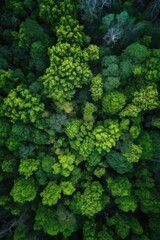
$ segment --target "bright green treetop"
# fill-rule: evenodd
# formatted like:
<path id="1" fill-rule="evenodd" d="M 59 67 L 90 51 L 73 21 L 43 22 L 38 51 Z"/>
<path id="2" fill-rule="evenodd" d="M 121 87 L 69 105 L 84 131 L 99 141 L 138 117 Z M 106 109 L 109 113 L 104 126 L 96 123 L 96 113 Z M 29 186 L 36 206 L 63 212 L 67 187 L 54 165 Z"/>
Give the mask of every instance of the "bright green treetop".
<path id="1" fill-rule="evenodd" d="M 64 176 L 67 177 L 70 175 L 74 168 L 75 159 L 76 159 L 75 155 L 70 153 L 64 154 L 63 153 L 58 156 L 58 162 L 54 163 L 52 167 L 53 169 L 53 173 L 55 174 L 59 174 L 59 173 Z"/>
<path id="2" fill-rule="evenodd" d="M 84 215 L 90 217 L 94 216 L 94 215 L 103 209 L 104 205 L 104 199 L 103 194 L 104 190 L 100 183 L 97 181 L 93 181 L 90 185 L 90 183 L 87 184 L 83 193 L 81 195 L 79 191 L 77 194 L 77 201 L 76 203 L 77 207 L 83 216 Z M 106 203 L 109 201 L 108 197 L 105 198 Z"/>
<path id="3" fill-rule="evenodd" d="M 128 212 L 130 211 L 135 212 L 135 211 L 137 207 L 137 200 L 135 196 L 131 195 L 129 196 L 124 196 L 116 198 L 115 202 L 118 206 L 118 208 L 124 212 Z"/>
<path id="4" fill-rule="evenodd" d="M 15 89 L 11 90 L 7 97 L 5 98 L 4 99 L 4 103 L 2 107 L 4 112 L 4 115 L 12 120 L 11 121 L 11 122 L 15 122 L 18 120 L 20 120 L 24 122 L 25 123 L 29 121 L 30 121 L 33 123 L 35 122 L 41 112 L 42 113 L 44 110 L 44 105 L 45 104 L 41 103 L 41 98 L 40 96 L 36 94 L 32 95 L 29 90 L 22 85 L 20 85 Z"/>
<path id="5" fill-rule="evenodd" d="M 116 121 L 112 121 L 108 126 L 104 126 L 106 127 L 100 125 L 96 127 L 93 131 L 93 135 L 95 138 L 95 144 L 96 148 L 99 153 L 102 153 L 103 150 L 107 152 L 110 152 L 111 148 L 116 145 L 116 143 L 119 139 L 121 135 L 120 128 L 119 130 L 119 125 Z"/>
<path id="6" fill-rule="evenodd" d="M 158 91 L 155 86 L 147 86 L 147 87 L 140 89 L 140 91 L 134 93 L 134 96 L 133 101 L 132 101 L 134 105 L 140 108 L 144 111 L 145 110 L 151 110 L 155 109 L 159 106 L 158 95 Z"/>
<path id="7" fill-rule="evenodd" d="M 22 203 L 26 202 L 27 201 L 31 201 L 36 197 L 37 187 L 35 182 L 33 178 L 31 177 L 27 179 L 23 178 L 18 178 L 15 182 L 10 194 L 13 198 L 15 202 Z"/>
<path id="8" fill-rule="evenodd" d="M 64 181 L 66 182 L 61 182 L 60 186 L 64 195 L 72 195 L 73 193 L 76 189 L 73 185 L 72 182 L 68 181 Z"/>
<path id="9" fill-rule="evenodd" d="M 30 177 L 33 173 L 34 172 L 37 170 L 40 163 L 38 160 L 32 159 L 28 159 L 29 158 L 25 159 L 21 159 L 21 161 L 19 167 L 19 172 L 20 174 L 25 176 L 26 179 Z"/>
<path id="10" fill-rule="evenodd" d="M 62 16 L 66 15 L 70 15 L 74 16 L 76 12 L 74 4 L 70 1 L 72 0 L 64 0 L 63 2 L 59 2 L 55 0 L 38 0 L 39 11 L 39 15 L 45 22 L 49 23 L 54 27 L 55 22 Z"/>
<path id="11" fill-rule="evenodd" d="M 19 78 L 14 77 L 13 71 L 9 70 L 11 71 L 5 71 L 7 70 L 0 69 L 0 91 L 2 88 L 4 92 L 8 92 L 9 89 L 14 87 L 15 83 L 17 83 L 18 79 Z"/>
<path id="12" fill-rule="evenodd" d="M 68 124 L 65 129 L 65 132 L 69 138 L 70 139 L 72 139 L 76 137 L 79 131 L 80 126 L 82 122 L 81 120 L 76 119 L 72 119 Z"/>
<path id="13" fill-rule="evenodd" d="M 81 46 L 85 43 L 83 42 L 89 42 L 89 37 L 87 38 L 83 32 L 83 26 L 79 25 L 78 21 L 69 15 L 67 16 L 62 16 L 60 19 L 59 23 L 56 27 L 56 35 L 58 38 L 58 42 L 67 42 L 71 44 L 76 44 Z"/>
<path id="14" fill-rule="evenodd" d="M 118 113 L 121 109 L 122 110 L 126 102 L 126 98 L 124 94 L 120 92 L 116 91 L 112 92 L 106 93 L 102 99 L 102 106 L 103 112 L 104 112 L 111 115 Z"/>
<path id="15" fill-rule="evenodd" d="M 159 104 L 158 95 L 158 91 L 155 85 L 153 86 L 147 86 L 142 88 L 138 91 L 134 92 L 134 97 L 132 101 L 132 103 L 128 104 L 120 113 L 120 117 L 126 117 L 124 116 L 131 117 L 137 117 L 140 112 L 148 110 L 152 110 L 158 108 Z"/>
<path id="16" fill-rule="evenodd" d="M 91 87 L 90 92 L 91 90 L 91 94 L 93 101 L 97 101 L 101 99 L 102 98 L 103 90 L 103 83 L 102 78 L 100 74 L 99 74 L 94 77 L 92 77 L 91 82 Z"/>
<path id="17" fill-rule="evenodd" d="M 61 189 L 55 182 L 51 181 L 50 181 L 43 191 L 40 194 L 41 198 L 42 196 L 42 201 L 43 205 L 46 205 L 51 206 L 57 204 L 58 201 L 61 197 Z"/>
<path id="18" fill-rule="evenodd" d="M 75 93 L 77 88 L 81 88 L 83 84 L 86 84 L 90 82 L 92 75 L 91 71 L 88 65 L 88 61 L 92 59 L 90 56 L 86 49 L 82 50 L 78 45 L 66 43 L 59 43 L 54 46 L 49 50 L 50 58 L 50 67 L 46 70 L 46 74 L 42 78 L 43 83 L 44 87 L 44 93 L 50 98 L 56 101 L 61 102 L 65 100 L 71 100 Z M 95 50 L 95 56 L 96 60 L 99 56 L 97 55 L 98 51 L 96 46 Z"/>

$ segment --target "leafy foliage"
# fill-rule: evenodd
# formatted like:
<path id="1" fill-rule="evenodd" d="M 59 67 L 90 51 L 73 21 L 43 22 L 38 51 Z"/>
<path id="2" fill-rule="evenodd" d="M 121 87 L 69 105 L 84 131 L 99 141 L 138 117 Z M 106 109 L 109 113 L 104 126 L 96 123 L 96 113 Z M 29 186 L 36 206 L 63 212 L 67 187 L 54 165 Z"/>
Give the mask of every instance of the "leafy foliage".
<path id="1" fill-rule="evenodd" d="M 47 205 L 50 206 L 55 205 L 58 201 L 60 197 L 61 190 L 58 185 L 54 182 L 49 182 L 45 189 L 41 192 L 42 201 L 43 205 Z"/>
<path id="2" fill-rule="evenodd" d="M 80 211 L 82 215 L 87 215 L 85 216 L 91 217 L 103 209 L 105 201 L 108 202 L 109 198 L 105 197 L 107 198 L 103 200 L 103 196 L 102 194 L 104 190 L 103 189 L 100 183 L 95 181 L 96 182 L 92 182 L 92 184 L 87 184 L 83 193 L 84 194 L 80 194 L 80 192 L 77 193 L 77 195 L 75 195 L 75 200 L 76 208 Z"/>
<path id="3" fill-rule="evenodd" d="M 112 168 L 117 172 L 120 174 L 123 174 L 132 170 L 133 168 L 133 167 L 132 163 L 129 163 L 125 157 L 119 153 L 114 151 L 113 151 L 108 154 L 107 155 L 107 161 Z"/>
<path id="4" fill-rule="evenodd" d="M 83 52 L 78 45 L 72 45 L 68 43 L 58 43 L 57 45 L 52 47 L 49 52 L 50 56 L 50 67 L 46 70 L 46 74 L 42 78 L 43 83 L 44 87 L 44 93 L 49 97 L 54 100 L 62 102 L 64 100 L 71 100 L 75 93 L 77 88 L 81 88 L 83 84 L 89 83 L 92 76 L 92 74 L 88 67 L 87 63 L 92 57 L 88 54 L 86 48 Z M 96 53 L 94 59 L 98 59 L 98 52 L 96 48 Z"/>
<path id="5" fill-rule="evenodd" d="M 32 175 L 34 171 L 36 171 L 38 169 L 39 161 L 34 159 L 21 159 L 21 162 L 19 166 L 19 172 L 20 174 L 25 176 L 26 179 Z"/>
<path id="6" fill-rule="evenodd" d="M 35 198 L 37 189 L 37 187 L 33 178 L 32 177 L 26 180 L 25 178 L 18 178 L 15 182 L 10 194 L 13 198 L 15 202 L 22 203 L 23 203 L 27 201 L 31 201 Z"/>
<path id="7" fill-rule="evenodd" d="M 40 96 L 35 94 L 35 96 L 31 95 L 31 94 L 28 89 L 23 86 L 24 85 L 20 85 L 15 89 L 11 90 L 7 97 L 5 98 L 4 99 L 4 103 L 2 107 L 3 112 L 4 110 L 4 115 L 10 119 L 11 119 L 12 122 L 17 122 L 15 121 L 20 120 L 24 122 L 25 123 L 28 121 L 30 121 L 34 123 L 39 114 L 43 112 L 44 108 L 44 104 L 40 102 Z"/>
<path id="8" fill-rule="evenodd" d="M 117 0 L 23 0 L 1 0 L 0 16 L 0 151 L 0 239 L 27 240 L 47 239 L 60 240 L 123 240 L 156 240 L 160 239 L 160 177 L 160 136 L 159 91 L 160 73 L 159 75 L 160 59 L 159 0 L 150 1 L 130 0 L 125 1 Z"/>
<path id="9" fill-rule="evenodd" d="M 114 91 L 114 92 L 107 93 L 102 99 L 102 107 L 103 111 L 107 113 L 108 114 L 112 115 L 115 114 L 121 110 L 122 110 L 126 102 L 126 98 L 125 95 L 119 92 Z"/>

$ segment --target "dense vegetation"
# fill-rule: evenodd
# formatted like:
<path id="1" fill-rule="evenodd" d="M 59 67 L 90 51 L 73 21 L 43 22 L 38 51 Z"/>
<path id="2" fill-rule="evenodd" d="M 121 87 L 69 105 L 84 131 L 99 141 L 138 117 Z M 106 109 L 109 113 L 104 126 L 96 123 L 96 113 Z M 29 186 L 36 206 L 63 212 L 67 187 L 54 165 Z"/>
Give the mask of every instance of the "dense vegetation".
<path id="1" fill-rule="evenodd" d="M 0 7 L 0 140 L 0 239 L 27 240 L 116 240 L 160 240 L 160 99 L 159 95 L 160 87 L 160 0 L 154 0 L 47 0 L 1 0 Z"/>

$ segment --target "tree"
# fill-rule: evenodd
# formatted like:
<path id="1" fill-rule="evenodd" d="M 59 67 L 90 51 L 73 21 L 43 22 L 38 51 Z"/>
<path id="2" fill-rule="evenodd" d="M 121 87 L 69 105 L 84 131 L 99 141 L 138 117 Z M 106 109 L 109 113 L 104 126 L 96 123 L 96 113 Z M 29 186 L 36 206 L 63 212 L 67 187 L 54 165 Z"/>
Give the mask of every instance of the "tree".
<path id="1" fill-rule="evenodd" d="M 21 144 L 18 149 L 17 153 L 20 158 L 24 158 L 31 157 L 33 155 L 35 148 L 36 147 L 32 144 L 30 144 L 24 145 L 26 144 Z"/>
<path id="2" fill-rule="evenodd" d="M 25 142 L 29 142 L 31 138 L 31 135 L 32 129 L 29 125 L 25 125 L 21 123 L 23 122 L 16 122 L 16 123 L 12 125 L 11 134 L 10 132 L 11 137 L 18 139 L 20 141 Z"/>
<path id="3" fill-rule="evenodd" d="M 111 152 L 107 154 L 106 159 L 108 163 L 114 170 L 120 174 L 123 174 L 129 172 L 133 170 L 133 164 L 127 161 L 127 159 L 122 155 L 118 152 L 114 151 L 111 151 Z"/>
<path id="4" fill-rule="evenodd" d="M 41 198 L 42 196 L 42 201 L 43 205 L 53 206 L 53 205 L 57 204 L 58 201 L 61 197 L 61 188 L 55 183 L 56 182 L 50 181 L 43 191 L 40 194 Z"/>
<path id="5" fill-rule="evenodd" d="M 47 66 L 48 60 L 47 55 L 46 48 L 43 43 L 42 41 L 36 41 L 32 43 L 30 53 L 33 60 L 32 60 L 30 65 L 32 66 L 30 67 L 35 66 L 36 70 L 41 73 Z"/>
<path id="6" fill-rule="evenodd" d="M 119 68 L 119 73 L 121 77 L 122 80 L 126 80 L 128 78 L 132 75 L 134 69 L 134 65 L 130 63 L 132 62 L 129 61 L 129 59 L 125 59 L 124 61 L 123 56 L 122 54 L 120 65 Z"/>
<path id="7" fill-rule="evenodd" d="M 133 217 L 130 219 L 131 231 L 136 234 L 141 236 L 143 233 L 143 228 L 138 219 L 134 217 Z"/>
<path id="8" fill-rule="evenodd" d="M 76 44 L 80 46 L 83 46 L 85 42 L 88 43 L 89 43 L 90 38 L 85 35 L 83 31 L 83 26 L 81 25 L 79 25 L 78 21 L 69 15 L 66 15 L 61 17 L 59 23 L 56 27 L 56 34 L 58 38 L 58 42 L 64 43 L 62 42 L 67 42 L 71 44 Z"/>
<path id="9" fill-rule="evenodd" d="M 45 57 L 46 55 L 46 50 L 41 41 L 35 41 L 37 42 L 33 42 L 33 44 L 31 46 L 31 55 L 33 59 L 37 61 Z"/>
<path id="10" fill-rule="evenodd" d="M 127 160 L 127 161 L 131 163 L 138 162 L 141 157 L 142 153 L 142 151 L 141 147 L 133 143 L 128 143 L 130 144 L 124 144 L 121 149 L 122 153 L 122 154 Z"/>
<path id="11" fill-rule="evenodd" d="M 143 45 L 140 44 L 136 42 L 130 45 L 123 51 L 122 58 L 127 60 L 131 60 L 133 64 L 137 64 L 141 63 L 147 59 L 150 55 L 150 49 L 148 49 Z"/>
<path id="12" fill-rule="evenodd" d="M 102 72 L 102 75 L 104 79 L 104 89 L 108 92 L 113 91 L 111 90 L 117 89 L 120 85 L 120 77 L 107 77 L 107 79 L 104 75 L 103 76 L 104 72 Z"/>
<path id="13" fill-rule="evenodd" d="M 102 106 L 103 112 L 107 113 L 108 114 L 113 115 L 117 113 L 122 110 L 126 102 L 126 98 L 124 94 L 120 92 L 116 91 L 113 91 L 113 92 L 106 93 L 102 99 Z"/>
<path id="14" fill-rule="evenodd" d="M 40 203 L 37 209 L 35 219 L 34 230 L 41 230 L 41 229 L 46 233 L 52 236 L 54 236 L 58 234 L 60 229 L 59 224 L 54 211 L 50 208 L 41 204 Z"/>
<path id="15" fill-rule="evenodd" d="M 48 36 L 45 32 L 43 28 L 37 23 L 38 22 L 29 18 L 28 18 L 23 22 L 21 23 L 18 35 L 19 41 L 19 46 L 22 47 L 30 48 L 32 43 L 38 41 L 42 41 L 45 47 L 48 47 L 50 43 L 49 37 Z"/>
<path id="16" fill-rule="evenodd" d="M 59 42 L 56 46 L 54 46 L 49 50 L 50 58 L 50 67 L 46 70 L 46 74 L 41 78 L 44 86 L 44 94 L 55 101 L 62 102 L 66 100 L 71 100 L 75 93 L 77 88 L 81 88 L 83 84 L 89 83 L 92 77 L 92 73 L 88 65 L 88 61 L 91 59 L 86 49 L 82 51 L 79 46 L 75 44 L 63 43 Z M 99 58 L 97 49 L 97 46 L 94 51 L 96 51 L 94 60 Z"/>
<path id="17" fill-rule="evenodd" d="M 80 126 L 82 122 L 81 120 L 75 119 L 71 119 L 67 126 L 66 125 L 65 132 L 69 138 L 70 139 L 74 139 L 77 135 L 79 131 Z"/>
<path id="18" fill-rule="evenodd" d="M 22 204 L 26 202 L 27 201 L 31 202 L 36 196 L 37 191 L 37 187 L 35 182 L 33 178 L 31 177 L 27 179 L 23 178 L 20 178 L 16 179 L 13 187 L 10 193 L 10 194 L 15 202 L 22 203 Z"/>
<path id="19" fill-rule="evenodd" d="M 6 146 L 9 150 L 9 151 L 13 151 L 17 150 L 20 146 L 21 144 L 19 140 L 14 137 L 9 137 L 11 138 L 8 138 L 5 144 Z"/>
<path id="20" fill-rule="evenodd" d="M 85 220 L 85 221 L 83 225 L 83 235 L 85 240 L 96 240 L 96 226 L 95 219 L 93 218 L 92 218 Z"/>
<path id="21" fill-rule="evenodd" d="M 148 86 L 145 88 L 141 88 L 139 92 L 135 92 L 134 95 L 133 101 L 132 101 L 134 105 L 140 108 L 144 111 L 145 110 L 151 110 L 157 108 L 159 106 L 158 95 L 158 91 L 156 87 L 154 86 Z"/>
<path id="22" fill-rule="evenodd" d="M 144 161 L 141 166 L 141 167 L 138 168 L 136 173 L 135 174 L 136 178 L 135 185 L 135 194 L 140 204 L 140 209 L 141 207 L 142 212 L 147 213 L 152 213 L 150 212 L 157 214 L 160 212 L 160 209 L 159 204 L 160 206 L 159 196 L 157 193 L 157 191 L 153 177 L 152 173 L 149 170 L 147 166 L 145 166 Z M 142 167 L 143 165 L 143 169 Z"/>
<path id="23" fill-rule="evenodd" d="M 89 122 L 89 121 L 94 122 L 94 118 L 93 113 L 97 111 L 97 107 L 93 104 L 88 102 L 86 102 L 86 104 L 84 108 L 84 110 L 83 117 L 84 121 Z"/>
<path id="24" fill-rule="evenodd" d="M 141 111 L 152 110 L 158 108 L 159 104 L 158 95 L 158 91 L 155 85 L 149 85 L 145 87 L 140 89 L 139 91 L 134 92 L 134 97 L 132 101 L 133 102 L 129 104 L 120 112 L 120 116 L 123 117 L 127 116 L 130 117 L 137 117 L 138 115 Z"/>
<path id="25" fill-rule="evenodd" d="M 114 120 L 110 122 L 105 126 L 98 125 L 93 131 L 93 135 L 95 139 L 95 145 L 98 152 L 100 155 L 102 152 L 103 151 L 110 152 L 112 147 L 116 145 L 116 143 L 119 139 L 121 135 L 120 128 L 119 130 L 119 125 L 116 120 L 115 122 Z"/>
<path id="26" fill-rule="evenodd" d="M 25 123 L 30 121 L 30 122 L 34 123 L 38 117 L 40 113 L 42 113 L 44 110 L 44 103 L 41 103 L 41 98 L 38 94 L 32 95 L 28 89 L 24 86 L 23 85 L 19 85 L 16 89 L 12 89 L 6 98 L 4 98 L 4 103 L 2 107 L 2 109 L 4 113 L 4 115 L 10 119 L 13 123 L 19 120 L 23 121 Z"/>
<path id="27" fill-rule="evenodd" d="M 160 77 L 158 70 L 160 63 L 160 53 L 159 49 L 153 49 L 151 52 L 150 56 L 141 64 L 135 67 L 134 72 L 135 76 L 139 78 L 145 78 L 146 84 L 159 81 L 159 77 Z"/>
<path id="28" fill-rule="evenodd" d="M 49 140 L 49 134 L 48 134 L 42 130 L 36 129 L 36 127 L 33 131 L 31 137 L 32 135 L 32 139 L 33 143 L 40 145 L 43 145 L 48 144 Z"/>
<path id="29" fill-rule="evenodd" d="M 52 167 L 56 160 L 55 157 L 48 155 L 44 153 L 42 153 L 38 158 L 40 159 L 41 163 L 41 165 L 43 172 L 50 174 L 52 174 Z"/>
<path id="30" fill-rule="evenodd" d="M 17 84 L 18 78 L 14 77 L 14 75 L 13 71 L 9 70 L 11 71 L 5 71 L 7 70 L 0 69 L 0 90 L 3 90 L 4 93 L 8 93 L 10 91 L 8 90 L 12 88 Z"/>
<path id="31" fill-rule="evenodd" d="M 148 32 L 152 26 L 149 21 L 142 20 L 137 22 L 135 18 L 134 20 L 133 17 L 129 15 L 129 12 L 126 6 L 127 4 L 126 2 L 124 5 L 125 8 L 121 12 L 117 13 L 115 11 L 115 15 L 114 13 L 107 14 L 102 20 L 102 28 L 104 32 L 104 36 L 103 38 L 105 45 L 106 45 L 112 48 L 121 47 L 121 48 L 133 42 L 135 43 L 132 44 L 137 44 L 133 41 L 137 41 L 138 37 Z M 121 7 L 122 2 L 121 1 L 115 2 L 113 0 L 113 7 L 117 8 L 121 9 L 122 5 Z M 140 48 L 140 50 L 142 50 L 143 51 L 144 50 Z"/>
<path id="32" fill-rule="evenodd" d="M 68 124 L 68 120 L 67 115 L 62 112 L 60 113 L 53 114 L 47 119 L 47 123 L 50 128 L 57 132 L 62 132 L 63 127 L 64 127 Z"/>
<path id="33" fill-rule="evenodd" d="M 138 206 L 136 198 L 134 195 L 131 195 L 129 196 L 120 197 L 116 198 L 115 202 L 118 206 L 118 208 L 124 212 L 130 212 L 128 211 L 135 212 L 136 208 L 137 210 L 137 204 Z"/>
<path id="34" fill-rule="evenodd" d="M 108 7 L 111 6 L 112 1 L 110 0 L 99 0 L 101 1 L 95 0 L 94 1 L 88 0 L 81 0 L 80 2 L 80 6 L 82 13 L 83 14 L 85 18 L 94 19 L 92 18 L 97 18 L 97 16 L 102 10 L 104 6 Z"/>
<path id="35" fill-rule="evenodd" d="M 105 56 L 103 57 L 101 62 L 102 66 L 102 76 L 104 83 L 104 89 L 107 91 L 112 91 L 114 89 L 118 88 L 120 85 L 120 76 L 119 61 L 119 57 L 115 55 L 108 55 L 110 56 Z"/>
<path id="36" fill-rule="evenodd" d="M 87 161 L 88 165 L 92 167 L 94 167 L 98 165 L 101 161 L 101 156 L 96 150 L 94 151 L 88 156 Z"/>
<path id="37" fill-rule="evenodd" d="M 125 238 L 129 235 L 131 226 L 130 227 L 129 220 L 125 215 L 122 216 L 118 213 L 114 213 L 112 217 L 107 219 L 107 225 L 110 226 L 114 226 L 116 234 L 118 234 L 116 235 L 122 239 L 127 239 Z"/>
<path id="38" fill-rule="evenodd" d="M 148 133 L 150 132 L 147 132 L 143 131 L 141 135 L 140 134 L 139 142 L 142 149 L 142 159 L 147 160 L 149 160 L 153 158 L 153 141 L 151 136 L 152 135 Z"/>
<path id="39" fill-rule="evenodd" d="M 0 137 L 1 135 L 0 142 L 0 146 L 4 145 L 4 144 L 8 137 L 9 136 L 10 126 L 8 122 L 3 120 L 4 119 L 0 119 Z"/>
<path id="40" fill-rule="evenodd" d="M 113 240 L 113 238 L 111 234 L 109 233 L 109 229 L 105 226 L 103 226 L 102 229 L 98 234 L 98 239 L 101 240 Z"/>
<path id="41" fill-rule="evenodd" d="M 53 169 L 53 173 L 56 174 L 60 174 L 65 177 L 68 177 L 70 175 L 74 168 L 75 159 L 76 159 L 75 155 L 70 153 L 69 152 L 65 154 L 65 153 L 62 152 L 58 157 L 58 162 L 54 163 L 52 167 Z"/>
<path id="42" fill-rule="evenodd" d="M 73 193 L 76 189 L 73 185 L 72 182 L 68 181 L 64 181 L 66 182 L 61 182 L 61 185 L 60 186 L 64 195 L 72 195 Z"/>
<path id="43" fill-rule="evenodd" d="M 69 15 L 71 16 L 75 16 L 76 12 L 76 10 L 75 6 L 71 0 L 64 0 L 63 2 L 59 2 L 55 0 L 53 1 L 48 2 L 47 0 L 38 0 L 38 3 L 39 9 L 38 13 L 41 19 L 47 23 L 51 24 L 51 28 L 52 27 L 54 31 L 56 29 L 54 29 L 61 16 L 65 16 Z"/>
<path id="44" fill-rule="evenodd" d="M 59 234 L 60 233 L 62 233 L 65 239 L 71 235 L 71 233 L 75 231 L 77 226 L 76 220 L 74 215 L 71 213 L 64 207 L 60 205 L 56 209 L 54 212 L 53 209 L 49 207 L 44 206 L 41 204 L 39 204 L 37 211 L 36 209 L 36 214 L 34 228 L 36 230 L 41 230 L 41 229 L 46 233 L 52 236 L 55 236 Z"/>
<path id="45" fill-rule="evenodd" d="M 109 190 L 111 191 L 112 195 L 112 196 L 116 197 L 119 196 L 117 197 L 122 197 L 129 196 L 131 192 L 131 184 L 127 177 L 117 176 L 119 177 L 113 178 L 110 177 L 106 179 L 107 185 Z"/>
<path id="46" fill-rule="evenodd" d="M 19 167 L 19 172 L 20 174 L 25 176 L 26 179 L 30 177 L 33 173 L 33 172 L 37 171 L 38 167 L 40 163 L 38 160 L 32 159 L 28 159 L 28 158 L 26 159 L 21 159 L 21 161 Z"/>
<path id="47" fill-rule="evenodd" d="M 141 126 L 139 125 L 133 124 L 130 128 L 129 132 L 131 137 L 134 139 L 137 139 L 139 136 L 141 132 Z"/>
<path id="48" fill-rule="evenodd" d="M 77 142 L 80 148 L 79 150 L 79 154 L 85 158 L 86 158 L 94 151 L 95 145 L 94 136 L 93 138 L 92 134 L 89 133 L 88 135 L 84 136 L 84 139 L 83 137 L 82 142 L 80 141 L 81 142 L 77 141 Z"/>
<path id="49" fill-rule="evenodd" d="M 104 199 L 103 194 L 104 190 L 100 183 L 98 181 L 94 181 L 90 184 L 89 182 L 87 183 L 83 193 L 77 192 L 78 193 L 74 196 L 76 208 L 80 211 L 81 214 L 87 216 L 87 217 L 91 217 L 102 210 L 107 202 L 108 204 L 109 198 L 106 196 Z"/>
<path id="50" fill-rule="evenodd" d="M 90 88 L 92 98 L 95 102 L 101 99 L 102 98 L 103 90 L 103 83 L 102 78 L 100 74 L 98 74 L 98 75 L 92 78 L 91 81 L 91 90 Z"/>
<path id="51" fill-rule="evenodd" d="M 131 103 L 132 104 L 129 104 L 121 111 L 119 115 L 121 116 L 119 117 L 135 117 L 136 118 L 141 111 L 141 108 L 137 106 L 135 106 L 135 105 Z"/>

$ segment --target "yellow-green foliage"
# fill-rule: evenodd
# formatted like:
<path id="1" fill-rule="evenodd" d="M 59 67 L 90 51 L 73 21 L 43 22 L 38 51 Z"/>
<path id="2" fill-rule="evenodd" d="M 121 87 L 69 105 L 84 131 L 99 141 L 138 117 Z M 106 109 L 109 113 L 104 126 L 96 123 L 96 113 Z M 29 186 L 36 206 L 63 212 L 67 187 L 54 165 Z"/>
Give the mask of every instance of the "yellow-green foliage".
<path id="1" fill-rule="evenodd" d="M 78 45 L 66 43 L 58 43 L 57 45 L 52 47 L 49 51 L 50 59 L 50 67 L 46 70 L 46 74 L 41 78 L 44 86 L 44 93 L 50 98 L 59 102 L 63 102 L 65 100 L 71 100 L 75 93 L 77 88 L 81 88 L 83 84 L 86 84 L 90 82 L 92 77 L 92 73 L 88 65 L 88 61 L 90 60 L 90 56 L 87 50 L 82 50 Z M 95 58 L 97 59 L 99 55 L 95 54 Z M 97 47 L 95 50 L 97 51 Z"/>
<path id="2" fill-rule="evenodd" d="M 95 144 L 96 148 L 99 153 L 102 153 L 103 150 L 107 152 L 110 152 L 111 148 L 116 145 L 116 143 L 121 135 L 118 123 L 117 123 L 113 121 L 111 124 L 109 124 L 108 128 L 103 126 L 99 126 L 94 129 L 93 131 L 93 135 L 95 138 Z"/>
<path id="3" fill-rule="evenodd" d="M 42 196 L 42 201 L 43 205 L 46 205 L 51 206 L 56 204 L 61 197 L 61 189 L 55 182 L 51 181 L 50 181 L 43 191 L 40 194 L 41 198 Z"/>
<path id="4" fill-rule="evenodd" d="M 160 116 L 159 111 L 160 105 L 159 88 L 160 74 L 160 31 L 159 0 L 149 1 L 129 0 L 125 1 L 99 0 L 5 0 L 0 3 L 0 158 L 0 239 L 27 240 L 83 240 L 160 240 L 160 232 Z"/>
<path id="5" fill-rule="evenodd" d="M 33 123 L 35 122 L 41 112 L 42 113 L 44 110 L 44 103 L 41 103 L 41 98 L 38 94 L 32 95 L 30 92 L 27 88 L 22 85 L 20 85 L 15 89 L 11 90 L 7 97 L 5 98 L 4 99 L 4 103 L 2 107 L 3 112 L 4 110 L 4 115 L 10 119 L 12 121 L 10 122 L 15 122 L 18 120 L 20 120 L 25 123 L 29 121 L 30 121 Z"/>
<path id="6" fill-rule="evenodd" d="M 33 178 L 32 177 L 28 179 L 23 178 L 19 178 L 15 180 L 14 185 L 10 193 L 10 194 L 13 198 L 15 202 L 22 203 L 26 202 L 27 201 L 32 201 L 36 197 L 37 187 L 35 182 Z"/>
<path id="7" fill-rule="evenodd" d="M 99 74 L 91 79 L 91 90 L 90 88 L 92 98 L 94 102 L 95 101 L 100 100 L 102 98 L 103 90 L 103 83 L 102 78 L 100 74 Z"/>
<path id="8" fill-rule="evenodd" d="M 120 92 L 116 91 L 112 92 L 106 93 L 102 99 L 102 106 L 103 112 L 104 112 L 111 115 L 118 113 L 121 109 L 122 110 L 126 102 L 126 98 L 124 94 Z"/>

